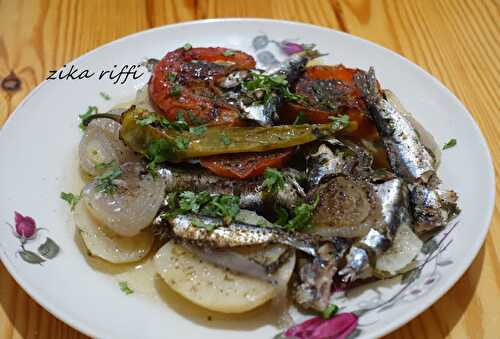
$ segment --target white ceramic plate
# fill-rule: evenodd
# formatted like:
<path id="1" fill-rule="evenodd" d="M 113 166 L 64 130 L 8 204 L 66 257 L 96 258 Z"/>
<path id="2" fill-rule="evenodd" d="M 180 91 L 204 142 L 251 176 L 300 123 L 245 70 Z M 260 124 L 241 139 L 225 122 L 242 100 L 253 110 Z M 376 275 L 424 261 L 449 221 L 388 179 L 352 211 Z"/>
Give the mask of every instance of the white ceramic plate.
<path id="1" fill-rule="evenodd" d="M 139 79 L 115 86 L 110 80 L 87 79 L 83 80 L 45 80 L 24 100 L 10 117 L 0 133 L 0 256 L 5 266 L 23 288 L 44 307 L 64 321 L 88 335 L 104 338 L 235 338 L 270 338 L 278 332 L 263 315 L 252 317 L 223 317 L 193 307 L 171 293 L 160 301 L 154 301 L 136 294 L 125 296 L 117 286 L 115 278 L 91 268 L 76 245 L 75 230 L 65 203 L 59 199 L 60 192 L 74 189 L 76 173 L 76 148 L 81 136 L 77 115 L 93 104 L 104 110 L 117 103 L 131 99 L 138 87 L 147 81 L 148 73 Z M 113 69 L 113 65 L 137 64 L 149 57 L 160 58 L 168 51 L 190 42 L 193 46 L 224 46 L 257 54 L 252 45 L 253 37 L 264 34 L 274 40 L 295 39 L 299 42 L 316 43 L 320 50 L 329 54 L 324 59 L 325 63 L 339 63 L 365 69 L 373 65 L 383 86 L 394 91 L 405 105 L 441 144 L 454 137 L 459 141 L 456 147 L 444 152 L 439 174 L 446 186 L 455 189 L 460 195 L 460 205 L 463 211 L 459 218 L 459 225 L 449 237 L 454 241 L 441 256 L 446 260 L 435 263 L 430 278 L 420 277 L 393 306 L 376 312 L 361 321 L 361 336 L 372 337 L 384 335 L 402 325 L 426 309 L 448 290 L 466 270 L 482 245 L 488 229 L 494 202 L 494 176 L 489 151 L 479 129 L 465 108 L 450 91 L 422 69 L 395 53 L 362 39 L 332 30 L 309 25 L 282 21 L 229 19 L 191 22 L 157 28 L 120 39 L 88 53 L 72 62 L 78 68 L 99 72 L 103 69 Z M 14 223 L 14 210 L 33 217 L 39 226 L 49 229 L 39 237 L 41 242 L 48 235 L 61 246 L 61 254 L 39 266 L 25 263 L 16 253 L 19 249 L 19 242 L 4 222 Z M 354 308 L 373 301 L 373 291 L 363 291 L 343 300 Z M 379 300 L 386 300 L 402 288 L 398 283 L 380 289 Z M 112 99 L 107 101 L 98 96 L 101 91 L 108 93 Z M 265 48 L 281 58 L 276 48 L 269 44 Z M 27 248 L 36 249 L 36 245 L 29 243 Z M 206 319 L 212 314 L 212 322 Z"/>

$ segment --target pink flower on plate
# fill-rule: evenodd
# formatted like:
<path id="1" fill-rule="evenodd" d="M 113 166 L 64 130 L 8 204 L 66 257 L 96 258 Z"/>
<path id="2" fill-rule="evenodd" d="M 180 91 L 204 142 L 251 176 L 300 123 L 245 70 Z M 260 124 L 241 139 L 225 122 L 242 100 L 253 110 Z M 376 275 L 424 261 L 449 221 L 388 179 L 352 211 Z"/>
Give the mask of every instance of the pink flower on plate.
<path id="1" fill-rule="evenodd" d="M 15 213 L 15 230 L 19 238 L 24 239 L 29 239 L 35 235 L 36 231 L 36 223 L 34 219 L 28 216 L 24 216 L 18 212 L 16 210 Z"/>
<path id="2" fill-rule="evenodd" d="M 326 319 L 319 317 L 312 318 L 300 324 L 293 326 L 282 334 L 286 337 L 293 337 L 301 339 L 345 339 L 355 330 L 358 325 L 358 316 L 353 313 L 347 312 L 338 314 L 330 319 Z"/>
<path id="3" fill-rule="evenodd" d="M 285 54 L 290 55 L 302 52 L 305 50 L 302 44 L 300 44 L 288 41 L 282 41 L 281 44 L 281 49 Z"/>

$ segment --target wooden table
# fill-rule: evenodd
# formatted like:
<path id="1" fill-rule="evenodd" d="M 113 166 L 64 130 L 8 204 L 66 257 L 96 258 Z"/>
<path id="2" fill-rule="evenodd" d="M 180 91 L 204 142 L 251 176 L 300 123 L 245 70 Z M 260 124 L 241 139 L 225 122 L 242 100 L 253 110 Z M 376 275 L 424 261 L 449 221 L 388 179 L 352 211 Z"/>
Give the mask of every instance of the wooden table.
<path id="1" fill-rule="evenodd" d="M 500 168 L 499 78 L 500 74 L 499 19 L 499 4 L 494 0 L 485 1 L 461 0 L 404 0 L 380 1 L 358 0 L 347 1 L 307 0 L 252 0 L 121 1 L 28 1 L 0 0 L 0 78 L 4 78 L 13 70 L 23 82 L 19 91 L 9 92 L 0 89 L 0 126 L 26 95 L 47 76 L 49 70 L 56 69 L 76 57 L 103 44 L 129 34 L 158 26 L 189 20 L 226 17 L 261 17 L 299 21 L 329 27 L 363 37 L 396 51 L 421 66 L 440 80 L 464 102 L 481 128 L 493 153 L 495 167 Z M 450 291 L 422 315 L 387 337 L 394 338 L 498 338 L 500 330 L 500 203 L 497 199 L 491 228 L 485 244 L 467 272 Z M 60 321 L 43 309 L 23 291 L 0 263 L 0 339 L 21 338 L 33 338 L 48 339 L 85 337 Z M 500 191 L 497 183 L 497 196 Z"/>

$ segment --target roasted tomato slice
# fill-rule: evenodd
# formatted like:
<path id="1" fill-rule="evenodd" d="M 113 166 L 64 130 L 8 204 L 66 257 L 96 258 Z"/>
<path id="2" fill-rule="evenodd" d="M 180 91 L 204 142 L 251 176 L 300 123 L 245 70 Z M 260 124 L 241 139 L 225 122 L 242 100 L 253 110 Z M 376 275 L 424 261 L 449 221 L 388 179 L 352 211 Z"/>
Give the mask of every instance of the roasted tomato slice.
<path id="1" fill-rule="evenodd" d="M 246 179 L 262 175 L 267 167 L 279 168 L 283 167 L 292 156 L 293 152 L 293 148 L 287 148 L 273 151 L 258 153 L 248 153 L 230 154 L 218 156 L 205 157 L 200 159 L 202 166 L 208 169 L 217 175 L 230 178 L 242 179 Z"/>
<path id="2" fill-rule="evenodd" d="M 241 125 L 243 121 L 239 120 L 239 110 L 225 102 L 222 91 L 217 85 L 225 76 L 236 70 L 248 70 L 255 67 L 255 61 L 252 56 L 240 51 L 235 51 L 224 48 L 180 48 L 169 53 L 156 65 L 149 83 L 149 92 L 151 100 L 158 112 L 164 115 L 170 120 L 175 120 L 179 114 L 183 114 L 185 119 L 190 125 L 199 124 L 222 125 Z"/>
<path id="3" fill-rule="evenodd" d="M 300 79 L 296 83 L 293 89 L 294 93 L 300 95 L 306 99 L 301 103 L 293 103 L 289 102 L 285 104 L 280 112 L 280 118 L 283 123 L 293 123 L 299 114 L 303 114 L 305 121 L 311 123 L 328 123 L 330 116 L 348 114 L 352 121 L 358 122 L 358 128 L 354 134 L 356 136 L 371 139 L 377 137 L 376 129 L 374 123 L 366 116 L 367 106 L 362 95 L 354 82 L 355 75 L 363 70 L 347 68 L 341 64 L 334 66 L 316 66 L 308 67 Z"/>

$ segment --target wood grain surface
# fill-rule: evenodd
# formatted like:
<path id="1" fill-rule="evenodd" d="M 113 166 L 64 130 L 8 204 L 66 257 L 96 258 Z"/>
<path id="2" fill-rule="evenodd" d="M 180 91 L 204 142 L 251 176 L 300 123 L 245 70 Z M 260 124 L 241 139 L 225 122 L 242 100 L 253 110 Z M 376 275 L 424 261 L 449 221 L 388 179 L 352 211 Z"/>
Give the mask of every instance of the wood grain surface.
<path id="1" fill-rule="evenodd" d="M 30 1 L 0 0 L 0 80 L 13 71 L 21 78 L 21 89 L 12 93 L 0 89 L 0 126 L 26 95 L 47 76 L 49 70 L 58 68 L 74 58 L 103 44 L 129 34 L 153 27 L 189 20 L 226 17 L 261 17 L 305 22 L 341 30 L 370 40 L 393 50 L 421 66 L 443 82 L 467 107 L 483 131 L 492 152 L 496 173 L 500 165 L 500 90 L 499 2 L 494 0 L 487 1 L 459 0 L 403 0 L 381 1 L 357 0 L 344 1 L 310 0 L 248 0 L 122 1 L 93 1 Z M 387 337 L 392 338 L 496 338 L 500 337 L 500 200 L 497 199 L 491 228 L 485 244 L 466 273 L 451 290 L 423 314 Z M 43 309 L 23 291 L 0 263 L 0 339 L 23 338 L 55 339 L 86 337 L 60 321 Z M 500 191 L 497 183 L 497 198 Z"/>

